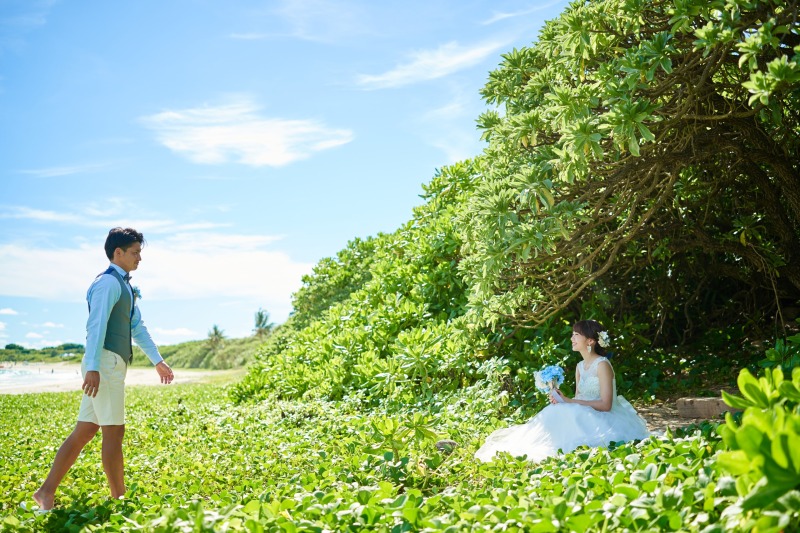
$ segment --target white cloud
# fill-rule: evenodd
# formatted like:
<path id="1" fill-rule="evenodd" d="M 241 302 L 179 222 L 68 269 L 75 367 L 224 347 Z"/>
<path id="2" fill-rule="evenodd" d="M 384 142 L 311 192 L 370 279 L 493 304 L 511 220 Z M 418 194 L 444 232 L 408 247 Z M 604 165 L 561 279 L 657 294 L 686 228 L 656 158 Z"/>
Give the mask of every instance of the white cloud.
<path id="1" fill-rule="evenodd" d="M 180 299 L 217 297 L 232 298 L 245 298 L 265 301 L 268 308 L 289 302 L 291 293 L 300 287 L 302 275 L 309 273 L 314 265 L 295 262 L 284 252 L 268 249 L 267 245 L 276 239 L 270 236 L 224 235 L 204 234 L 202 248 L 198 248 L 194 240 L 180 235 L 175 235 L 163 240 L 153 241 L 146 251 L 147 271 L 142 273 L 142 290 L 146 299 L 148 293 L 159 299 Z"/>
<path id="2" fill-rule="evenodd" d="M 0 322 L 0 331 L 1 331 L 5 330 L 6 326 L 7 325 L 3 322 Z"/>
<path id="3" fill-rule="evenodd" d="M 63 328 L 65 324 L 61 324 L 50 322 L 46 322 L 41 325 L 41 327 L 48 328 Z"/>
<path id="4" fill-rule="evenodd" d="M 181 233 L 151 236 L 143 252 L 143 260 L 138 271 L 134 273 L 134 282 L 142 292 L 144 301 L 176 299 L 237 298 L 248 300 L 271 309 L 283 309 L 289 306 L 291 293 L 300 288 L 302 276 L 311 272 L 313 264 L 294 261 L 287 253 L 269 248 L 279 237 L 264 235 L 215 234 L 204 232 L 201 247 L 194 235 Z M 82 301 L 93 276 L 106 268 L 107 262 L 97 246 L 87 244 L 76 247 L 58 248 L 37 248 L 13 244 L 0 244 L 0 294 L 4 295 L 70 301 Z M 54 270 L 50 266 L 57 262 L 60 268 Z"/>
<path id="5" fill-rule="evenodd" d="M 25 337 L 29 339 L 41 339 L 44 337 L 43 336 L 37 333 L 33 332 L 30 332 L 26 334 Z"/>
<path id="6" fill-rule="evenodd" d="M 47 347 L 53 347 L 60 346 L 66 342 L 62 340 L 54 340 L 41 337 L 36 340 L 18 342 L 16 343 L 23 346 L 28 349 L 39 349 Z"/>
<path id="7" fill-rule="evenodd" d="M 20 314 L 15 310 L 10 308 L 2 308 L 4 309 L 0 309 L 0 315 L 16 315 Z"/>
<path id="8" fill-rule="evenodd" d="M 356 80 L 357 84 L 367 89 L 379 89 L 403 86 L 443 77 L 476 65 L 506 46 L 506 42 L 488 42 L 469 47 L 463 46 L 455 42 L 451 42 L 441 46 L 435 50 L 427 50 L 414 53 L 408 62 L 384 73 L 375 75 L 363 74 L 358 76 Z"/>
<path id="9" fill-rule="evenodd" d="M 259 107 L 247 99 L 239 99 L 231 104 L 166 111 L 141 118 L 142 122 L 156 133 L 157 140 L 168 148 L 196 163 L 204 164 L 237 163 L 257 167 L 266 166 L 279 167 L 310 157 L 316 152 L 344 145 L 352 141 L 354 135 L 350 130 L 330 128 L 319 121 L 266 117 L 261 114 Z"/>

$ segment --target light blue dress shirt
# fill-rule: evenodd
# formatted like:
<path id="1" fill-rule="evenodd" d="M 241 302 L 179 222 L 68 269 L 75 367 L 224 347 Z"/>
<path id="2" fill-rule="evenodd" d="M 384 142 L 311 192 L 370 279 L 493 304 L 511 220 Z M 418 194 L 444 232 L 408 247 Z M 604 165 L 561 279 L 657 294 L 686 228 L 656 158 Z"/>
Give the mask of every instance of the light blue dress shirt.
<path id="1" fill-rule="evenodd" d="M 100 275 L 94 281 L 88 290 L 86 298 L 90 308 L 90 312 L 86 327 L 87 331 L 86 346 L 84 357 L 87 371 L 98 371 L 109 317 L 112 309 L 120 298 L 122 289 L 116 278 L 111 275 Z M 144 352 L 153 364 L 157 364 L 163 360 L 142 319 L 138 306 L 134 303 L 133 315 L 131 321 L 131 331 L 133 340 Z M 120 267 L 112 263 L 111 267 L 118 271 L 123 278 L 127 273 Z M 130 284 L 125 284 L 130 293 Z M 131 293 L 131 302 L 135 301 Z"/>

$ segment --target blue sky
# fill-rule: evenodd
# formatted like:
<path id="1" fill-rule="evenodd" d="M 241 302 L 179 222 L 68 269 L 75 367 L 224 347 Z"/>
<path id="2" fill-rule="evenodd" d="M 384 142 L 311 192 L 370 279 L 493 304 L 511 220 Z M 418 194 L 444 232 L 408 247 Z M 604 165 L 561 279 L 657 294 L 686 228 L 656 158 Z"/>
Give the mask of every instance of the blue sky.
<path id="1" fill-rule="evenodd" d="M 333 255 L 351 239 L 393 231 L 408 219 L 434 169 L 479 153 L 482 147 L 474 121 L 485 107 L 478 93 L 503 52 L 532 43 L 545 20 L 553 18 L 568 4 L 564 1 L 457 0 L 351 1 L 139 0 L 120 3 L 96 0 L 0 0 L 0 343 L 38 347 L 85 341 L 85 292 L 93 277 L 108 265 L 101 246 L 111 226 L 133 226 L 148 240 L 132 283 L 142 290 L 141 312 L 157 344 L 204 338 L 215 323 L 233 338 L 251 334 L 255 311 L 264 307 L 277 323 L 291 312 L 291 295 L 319 259 Z"/>

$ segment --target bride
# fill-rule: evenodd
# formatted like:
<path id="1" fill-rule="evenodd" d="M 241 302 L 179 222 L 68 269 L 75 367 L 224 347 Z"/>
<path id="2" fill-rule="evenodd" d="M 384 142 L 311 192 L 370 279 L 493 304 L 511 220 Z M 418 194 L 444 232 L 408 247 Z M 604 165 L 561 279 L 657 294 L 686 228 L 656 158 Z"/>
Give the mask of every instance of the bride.
<path id="1" fill-rule="evenodd" d="M 474 456 L 483 461 L 491 461 L 497 452 L 506 452 L 514 456 L 527 455 L 528 460 L 538 461 L 561 452 L 567 453 L 582 445 L 593 446 L 603 446 L 613 442 L 643 439 L 649 436 L 645 421 L 638 415 L 630 403 L 621 396 L 617 396 L 614 372 L 609 360 L 605 357 L 608 340 L 608 334 L 598 322 L 593 320 L 582 320 L 574 325 L 571 339 L 573 351 L 580 352 L 583 360 L 576 365 L 576 393 L 574 399 L 564 396 L 558 388 L 551 392 L 550 405 L 546 407 L 527 423 L 498 430 L 491 434 Z"/>

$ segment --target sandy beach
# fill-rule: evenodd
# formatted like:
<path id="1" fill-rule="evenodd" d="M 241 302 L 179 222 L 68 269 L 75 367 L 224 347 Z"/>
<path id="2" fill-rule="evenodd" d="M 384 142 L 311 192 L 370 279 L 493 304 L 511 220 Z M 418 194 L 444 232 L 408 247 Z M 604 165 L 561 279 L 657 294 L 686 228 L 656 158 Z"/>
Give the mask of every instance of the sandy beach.
<path id="1" fill-rule="evenodd" d="M 0 394 L 15 394 L 74 391 L 80 390 L 82 382 L 79 363 L 66 362 L 60 363 L 31 363 L 26 365 L 19 363 L 15 366 L 6 362 L 2 364 L 4 370 L 19 371 L 20 375 L 12 379 L 0 380 Z M 188 383 L 199 382 L 234 381 L 245 374 L 245 369 L 221 370 L 187 369 L 173 369 L 175 376 L 172 386 Z M 150 386 L 161 385 L 158 375 L 154 367 L 130 367 L 127 372 L 126 386 Z"/>

